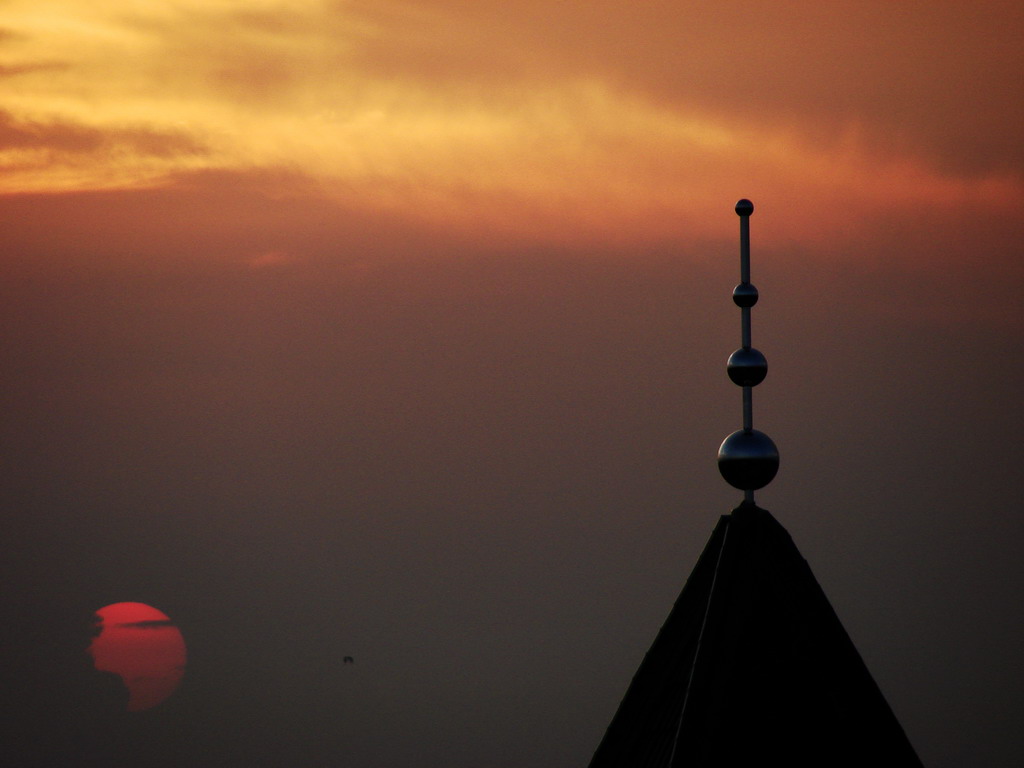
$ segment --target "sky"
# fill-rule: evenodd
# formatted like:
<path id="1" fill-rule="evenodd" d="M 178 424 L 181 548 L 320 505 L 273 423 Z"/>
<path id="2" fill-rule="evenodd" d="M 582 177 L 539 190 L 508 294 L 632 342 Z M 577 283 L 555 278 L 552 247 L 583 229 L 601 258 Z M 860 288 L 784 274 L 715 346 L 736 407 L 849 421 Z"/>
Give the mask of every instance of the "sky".
<path id="1" fill-rule="evenodd" d="M 73 646 L 64 624 L 112 602 L 144 601 L 171 617 L 188 643 L 188 671 L 172 699 L 132 720 L 102 723 L 141 766 L 203 755 L 218 764 L 319 764 L 554 768 L 586 764 L 717 520 L 741 500 L 715 469 L 717 444 L 741 424 L 740 393 L 725 376 L 725 359 L 739 344 L 739 314 L 729 296 L 739 277 L 736 199 L 752 199 L 753 342 L 769 359 L 769 378 L 754 391 L 754 422 L 780 446 L 780 475 L 756 497 L 791 532 L 926 766 L 1018 766 L 1024 758 L 1021 567 L 1019 345 L 1022 328 L 1023 9 L 1018 2 L 669 2 L 200 0 L 6 0 L 0 4 L 0 390 L 4 635 L 30 735 L 45 732 L 70 706 L 40 693 L 78 685 L 70 654 L 57 666 L 45 654 Z"/>

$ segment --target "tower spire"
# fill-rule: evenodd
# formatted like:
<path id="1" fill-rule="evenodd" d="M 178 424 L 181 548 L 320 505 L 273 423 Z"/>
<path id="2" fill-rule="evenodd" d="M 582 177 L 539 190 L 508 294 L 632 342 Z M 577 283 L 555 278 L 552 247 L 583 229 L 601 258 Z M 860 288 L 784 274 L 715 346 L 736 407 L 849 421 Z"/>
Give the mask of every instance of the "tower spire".
<path id="1" fill-rule="evenodd" d="M 754 206 L 745 198 L 736 204 L 741 236 L 741 282 L 732 293 L 742 313 L 742 346 L 728 358 L 728 377 L 743 389 L 743 428 L 726 437 L 719 450 L 718 466 L 727 483 L 744 491 L 744 501 L 729 514 L 722 515 L 675 604 L 636 673 L 590 763 L 590 768 L 716 768 L 782 761 L 791 768 L 855 768 L 880 762 L 903 768 L 921 768 L 921 762 L 793 540 L 769 512 L 754 504 L 754 491 L 770 483 L 779 468 L 778 451 L 770 438 L 753 429 L 751 389 L 766 377 L 766 358 L 751 345 L 751 310 L 759 295 L 750 281 L 749 220 Z"/>
<path id="2" fill-rule="evenodd" d="M 754 504 L 754 491 L 768 485 L 776 474 L 779 464 L 779 454 L 774 442 L 765 434 L 753 428 L 752 388 L 763 381 L 767 373 L 767 362 L 765 356 L 751 345 L 751 310 L 759 298 L 758 290 L 750 281 L 750 254 L 749 219 L 755 207 L 748 199 L 740 199 L 734 208 L 740 219 L 740 255 L 741 281 L 734 289 L 732 295 L 734 303 L 741 309 L 741 347 L 731 354 L 727 363 L 728 377 L 742 389 L 743 405 L 743 428 L 732 433 L 722 443 L 718 452 L 718 468 L 723 477 L 730 485 L 744 491 L 744 503 Z"/>

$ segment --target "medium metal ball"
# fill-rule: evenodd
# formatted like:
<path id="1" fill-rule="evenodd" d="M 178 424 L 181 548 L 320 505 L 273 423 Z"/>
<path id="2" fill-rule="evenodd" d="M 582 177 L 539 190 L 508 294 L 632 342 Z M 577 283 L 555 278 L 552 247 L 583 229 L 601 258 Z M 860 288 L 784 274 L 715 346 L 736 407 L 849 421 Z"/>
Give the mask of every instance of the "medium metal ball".
<path id="1" fill-rule="evenodd" d="M 723 477 L 731 486 L 743 490 L 756 490 L 762 488 L 772 481 L 779 469 L 779 453 L 773 441 L 765 434 L 756 430 L 738 430 L 727 437 L 722 443 L 718 452 L 718 468 Z"/>
<path id="2" fill-rule="evenodd" d="M 752 348 L 740 348 L 731 354 L 727 362 L 727 374 L 734 384 L 743 387 L 750 387 L 757 386 L 765 379 L 768 369 L 766 358 L 759 350 Z"/>
<path id="3" fill-rule="evenodd" d="M 735 286 L 733 290 L 732 297 L 734 302 L 738 307 L 747 308 L 754 306 L 758 302 L 759 294 L 757 289 L 753 284 L 749 283 L 741 283 Z"/>
<path id="4" fill-rule="evenodd" d="M 738 216 L 748 216 L 753 213 L 754 207 L 751 201 L 747 199 L 741 199 L 736 203 L 735 210 Z"/>

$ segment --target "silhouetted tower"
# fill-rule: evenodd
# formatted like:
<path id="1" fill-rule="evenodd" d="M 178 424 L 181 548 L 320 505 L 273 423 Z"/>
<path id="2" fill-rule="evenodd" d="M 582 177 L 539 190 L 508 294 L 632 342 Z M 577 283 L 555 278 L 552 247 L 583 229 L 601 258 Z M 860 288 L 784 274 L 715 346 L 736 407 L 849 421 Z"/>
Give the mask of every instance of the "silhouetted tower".
<path id="1" fill-rule="evenodd" d="M 735 205 L 740 219 L 741 281 L 733 291 L 733 300 L 742 310 L 742 346 L 728 358 L 728 377 L 743 389 L 743 428 L 726 437 L 718 452 L 718 469 L 729 484 L 744 491 L 744 501 L 729 514 L 722 516 L 667 619 L 635 675 L 590 764 L 590 768 L 661 768 L 746 766 L 774 763 L 793 768 L 881 765 L 921 767 L 921 763 L 808 566 L 784 528 L 766 511 L 756 506 L 753 493 L 773 480 L 780 462 L 776 446 L 768 436 L 752 428 L 752 389 L 767 376 L 766 358 L 751 345 L 751 310 L 759 296 L 750 279 L 749 220 L 754 206 L 745 198 Z"/>

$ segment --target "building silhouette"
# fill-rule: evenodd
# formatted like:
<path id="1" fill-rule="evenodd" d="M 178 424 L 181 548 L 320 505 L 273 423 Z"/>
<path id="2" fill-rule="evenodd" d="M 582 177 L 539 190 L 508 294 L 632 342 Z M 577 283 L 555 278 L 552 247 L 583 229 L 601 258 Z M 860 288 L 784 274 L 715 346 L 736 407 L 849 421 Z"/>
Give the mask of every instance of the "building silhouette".
<path id="1" fill-rule="evenodd" d="M 922 765 L 901 727 L 811 571 L 786 530 L 754 501 L 754 491 L 770 483 L 779 467 L 778 451 L 769 437 L 753 429 L 751 389 L 763 380 L 768 370 L 764 356 L 750 345 L 750 310 L 757 301 L 757 290 L 749 281 L 749 219 L 754 205 L 743 199 L 735 206 L 741 222 L 741 280 L 732 297 L 742 312 L 742 347 L 729 357 L 728 376 L 743 389 L 743 428 L 725 438 L 718 454 L 719 469 L 728 483 L 744 491 L 744 502 L 720 519 L 669 615 L 637 671 L 590 764 L 590 768 L 710 768 L 755 765 L 767 760 L 792 768 L 882 765 L 893 768 Z"/>

